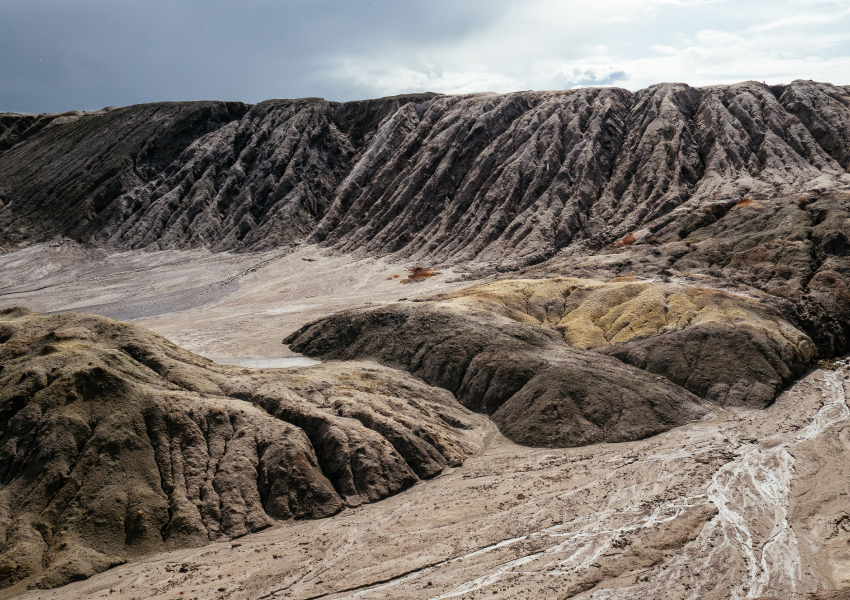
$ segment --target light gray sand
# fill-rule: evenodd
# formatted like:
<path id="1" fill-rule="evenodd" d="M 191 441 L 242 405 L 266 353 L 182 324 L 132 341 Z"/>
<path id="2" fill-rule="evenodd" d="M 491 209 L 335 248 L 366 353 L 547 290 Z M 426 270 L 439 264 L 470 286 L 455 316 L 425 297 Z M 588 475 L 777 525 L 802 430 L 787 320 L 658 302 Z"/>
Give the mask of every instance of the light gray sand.
<path id="1" fill-rule="evenodd" d="M 264 358 L 286 358 L 290 355 L 280 340 L 303 324 L 346 308 L 370 302 L 386 302 L 467 286 L 452 269 L 415 284 L 401 284 L 409 269 L 416 265 L 373 258 L 357 259 L 333 254 L 313 246 L 254 255 L 214 254 L 203 250 L 109 253 L 83 248 L 70 242 L 53 242 L 0 256 L 0 308 L 19 304 L 40 312 L 86 311 L 137 323 L 162 335 L 180 346 L 206 356 L 255 359 Z"/>

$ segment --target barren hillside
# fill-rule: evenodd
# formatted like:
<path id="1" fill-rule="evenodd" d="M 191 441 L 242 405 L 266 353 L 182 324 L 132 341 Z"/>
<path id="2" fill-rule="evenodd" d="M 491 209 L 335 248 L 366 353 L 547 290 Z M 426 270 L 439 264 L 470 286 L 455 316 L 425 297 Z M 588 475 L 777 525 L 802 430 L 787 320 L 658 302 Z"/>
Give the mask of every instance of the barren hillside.
<path id="1" fill-rule="evenodd" d="M 417 94 L 340 104 L 316 98 L 259 102 L 173 102 L 50 115 L 0 115 L 0 598 L 362 598 L 757 599 L 839 598 L 850 587 L 847 369 L 850 329 L 850 88 L 806 80 L 776 87 L 753 82 L 703 88 L 666 83 L 635 92 L 614 88 L 467 95 Z"/>

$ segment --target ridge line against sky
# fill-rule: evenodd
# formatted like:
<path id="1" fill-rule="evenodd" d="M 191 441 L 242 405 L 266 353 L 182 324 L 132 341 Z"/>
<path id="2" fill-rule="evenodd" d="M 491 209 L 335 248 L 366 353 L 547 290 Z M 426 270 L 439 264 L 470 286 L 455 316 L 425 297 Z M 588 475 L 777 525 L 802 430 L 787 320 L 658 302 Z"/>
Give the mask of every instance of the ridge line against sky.
<path id="1" fill-rule="evenodd" d="M 459 93 L 615 85 L 634 91 L 663 81 L 684 81 L 696 87 L 755 79 L 772 84 L 807 79 L 850 85 L 850 0 L 596 0 L 592 2 L 568 0 L 466 0 L 289 0 L 284 3 L 271 0 L 151 0 L 135 3 L 119 0 L 3 0 L 0 24 L 0 111 L 36 113 L 86 110 L 164 100 L 239 100 L 254 103 L 271 98 L 321 97 L 342 101 L 424 91 Z"/>

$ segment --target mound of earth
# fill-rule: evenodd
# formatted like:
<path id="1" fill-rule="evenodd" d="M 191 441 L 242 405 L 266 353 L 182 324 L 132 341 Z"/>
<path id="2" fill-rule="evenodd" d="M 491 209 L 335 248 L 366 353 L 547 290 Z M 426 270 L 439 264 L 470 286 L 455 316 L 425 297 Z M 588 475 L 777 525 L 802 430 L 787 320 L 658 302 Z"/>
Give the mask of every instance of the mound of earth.
<path id="1" fill-rule="evenodd" d="M 489 415 L 507 437 L 519 443 L 537 446 L 571 446 L 642 439 L 704 416 L 708 412 L 698 403 L 698 398 L 676 384 L 598 353 L 569 346 L 556 330 L 536 324 L 518 322 L 498 314 L 444 302 L 403 302 L 390 305 L 347 310 L 304 326 L 284 340 L 294 350 L 312 356 L 342 360 L 375 359 L 413 374 L 432 385 L 448 389 L 465 407 Z"/>
<path id="2" fill-rule="evenodd" d="M 450 390 L 465 407 L 490 415 L 505 435 L 519 443 L 542 446 L 568 446 L 639 439 L 705 415 L 697 396 L 720 405 L 765 408 L 790 383 L 807 371 L 818 353 L 810 338 L 757 299 L 712 288 L 632 278 L 602 282 L 571 277 L 536 280 L 503 280 L 415 301 L 347 310 L 304 326 L 283 340 L 294 350 L 315 357 L 346 360 L 370 358 L 406 370 L 430 384 Z"/>
<path id="3" fill-rule="evenodd" d="M 626 363 L 665 377 L 699 396 L 720 404 L 764 408 L 783 389 L 806 371 L 816 355 L 816 349 L 810 338 L 755 299 L 710 288 L 632 278 L 606 283 L 578 278 L 553 278 L 538 280 L 509 280 L 473 287 L 444 296 L 435 301 L 491 311 L 520 322 L 548 325 L 558 331 L 570 346 L 588 349 L 616 357 Z"/>
<path id="4" fill-rule="evenodd" d="M 270 526 L 278 519 L 309 519 L 330 516 L 349 506 L 376 501 L 459 464 L 480 448 L 480 418 L 463 408 L 446 391 L 426 385 L 404 373 L 369 363 L 330 364 L 285 371 L 258 371 L 218 365 L 182 349 L 141 328 L 102 317 L 73 314 L 45 316 L 22 309 L 6 309 L 0 317 L 0 587 L 28 578 L 30 587 L 53 587 L 88 576 L 141 555 L 241 536 Z"/>

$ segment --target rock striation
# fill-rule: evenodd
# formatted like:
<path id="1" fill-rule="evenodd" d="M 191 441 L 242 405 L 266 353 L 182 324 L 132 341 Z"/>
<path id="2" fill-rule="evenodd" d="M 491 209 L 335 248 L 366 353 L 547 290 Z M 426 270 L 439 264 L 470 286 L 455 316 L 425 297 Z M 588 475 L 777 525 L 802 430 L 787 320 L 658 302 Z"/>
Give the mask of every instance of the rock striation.
<path id="1" fill-rule="evenodd" d="M 346 507 L 377 501 L 460 464 L 479 449 L 481 419 L 460 406 L 448 392 L 422 383 L 406 374 L 370 363 L 330 364 L 294 370 L 260 372 L 214 364 L 136 326 L 101 317 L 72 314 L 44 316 L 22 309 L 5 309 L 0 318 L 0 588 L 26 579 L 30 587 L 50 588 L 77 580 L 146 554 L 238 537 L 273 525 L 279 519 L 327 518 Z"/>
<path id="2" fill-rule="evenodd" d="M 49 238 L 58 234 L 75 239 L 93 242 L 109 222 L 112 212 L 120 206 L 116 201 L 123 193 L 176 168 L 175 161 L 186 147 L 198 138 L 243 115 L 249 107 L 240 103 L 203 102 L 149 104 L 118 109 L 62 116 L 51 121 L 36 134 L 20 141 L 0 156 L 0 199 L 4 204 L 0 218 L 0 230 L 6 243 Z"/>
<path id="3" fill-rule="evenodd" d="M 0 243 L 8 249 L 60 235 L 122 248 L 169 248 L 206 247 L 216 250 L 262 250 L 310 240 L 348 251 L 365 251 L 433 262 L 479 262 L 507 270 L 542 261 L 573 245 L 598 249 L 628 235 L 694 226 L 693 219 L 746 197 L 766 197 L 850 185 L 850 92 L 847 87 L 797 80 L 783 87 L 753 82 L 703 88 L 664 83 L 634 93 L 616 88 L 455 96 L 420 94 L 341 104 L 318 99 L 274 100 L 251 106 L 238 103 L 160 103 L 68 116 L 2 116 L 0 133 Z"/>
<path id="4" fill-rule="evenodd" d="M 187 249 L 256 252 L 314 243 L 348 254 L 393 255 L 412 266 L 404 284 L 415 284 L 448 265 L 489 282 L 435 296 L 354 308 L 311 322 L 283 340 L 294 349 L 332 362 L 289 371 L 254 371 L 211 363 L 137 327 L 91 315 L 41 315 L 19 308 L 0 311 L 0 586 L 55 587 L 150 553 L 237 538 L 287 519 L 315 519 L 387 497 L 459 465 L 481 448 L 487 414 L 507 438 L 524 445 L 556 447 L 639 440 L 708 416 L 712 405 L 764 409 L 817 359 L 850 352 L 850 88 L 805 80 L 776 87 L 753 82 L 700 88 L 666 82 L 634 93 L 614 88 L 453 96 L 429 93 L 344 103 L 313 98 L 259 102 L 179 102 L 47 115 L 0 114 L 0 253 L 59 236 L 109 249 Z M 645 550 L 603 555 L 606 573 L 616 578 L 658 562 L 697 536 L 718 511 L 701 509 L 640 538 Z M 577 582 L 579 593 L 599 582 L 590 576 Z"/>

